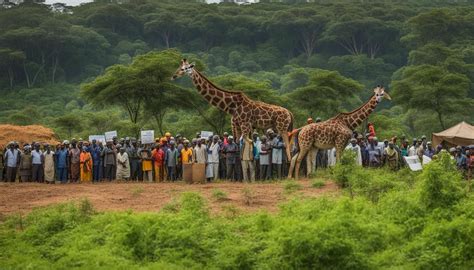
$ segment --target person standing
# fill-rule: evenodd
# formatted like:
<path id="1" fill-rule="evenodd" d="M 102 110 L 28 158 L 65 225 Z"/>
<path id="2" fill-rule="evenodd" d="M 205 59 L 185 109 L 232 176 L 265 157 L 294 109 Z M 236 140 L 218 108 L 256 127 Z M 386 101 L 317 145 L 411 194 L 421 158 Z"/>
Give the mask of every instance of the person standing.
<path id="1" fill-rule="evenodd" d="M 217 180 L 219 176 L 219 161 L 220 151 L 219 136 L 215 135 L 212 138 L 212 142 L 208 149 L 208 162 L 206 170 L 206 178 L 211 179 Z"/>
<path id="2" fill-rule="evenodd" d="M 155 182 L 163 182 L 164 178 L 164 164 L 165 154 L 159 143 L 157 143 L 155 148 L 152 152 L 152 157 L 154 165 L 155 173 Z"/>
<path id="3" fill-rule="evenodd" d="M 94 140 L 92 140 L 92 145 L 90 148 L 90 152 L 92 159 L 93 167 L 92 165 L 93 176 L 93 180 L 94 182 L 98 182 L 100 181 L 100 177 L 101 157 L 101 150 L 99 146 L 98 147 L 97 142 L 94 138 Z"/>
<path id="4" fill-rule="evenodd" d="M 432 142 L 430 141 L 429 140 L 426 144 L 426 148 L 424 152 L 424 155 L 429 156 L 427 157 L 431 158 L 433 157 L 435 153 L 435 149 L 432 146 Z"/>
<path id="5" fill-rule="evenodd" d="M 15 144 L 14 142 L 10 142 L 8 146 L 10 148 L 5 152 L 4 156 L 4 160 L 6 165 L 6 179 L 5 177 L 6 182 L 15 182 L 16 177 L 17 173 L 17 169 L 19 165 L 20 157 L 20 153 L 18 149 L 15 149 Z"/>
<path id="6" fill-rule="evenodd" d="M 255 175 L 254 160 L 253 162 L 254 156 L 253 143 L 251 139 L 248 139 L 244 137 L 242 137 L 240 145 L 241 145 L 241 160 L 243 176 L 243 180 L 248 183 L 249 179 L 251 183 L 255 181 Z"/>
<path id="7" fill-rule="evenodd" d="M 399 167 L 399 163 L 398 165 L 399 159 L 398 153 L 396 150 L 393 142 L 390 142 L 389 141 L 387 149 L 386 147 L 384 151 L 385 160 L 385 164 L 388 164 L 389 168 L 393 171 L 398 169 Z"/>
<path id="8" fill-rule="evenodd" d="M 345 148 L 352 151 L 355 153 L 355 161 L 357 165 L 362 166 L 362 158 L 361 149 L 359 145 L 357 143 L 357 139 L 353 138 L 350 140 L 350 144 Z"/>
<path id="9" fill-rule="evenodd" d="M 137 144 L 135 137 L 131 139 L 131 144 L 127 145 L 126 147 L 126 151 L 128 155 L 130 162 L 130 171 L 131 169 L 130 178 L 132 180 L 138 180 L 139 178 L 139 169 L 140 171 L 139 164 L 139 156 Z"/>
<path id="10" fill-rule="evenodd" d="M 23 153 L 20 157 L 20 181 L 23 182 L 29 182 L 31 181 L 32 173 L 32 165 L 31 146 L 27 144 L 26 144 L 23 149 Z"/>
<path id="11" fill-rule="evenodd" d="M 277 178 L 280 179 L 282 178 L 282 172 L 283 154 L 283 150 L 285 147 L 282 137 L 278 134 L 273 140 L 272 145 L 272 166 L 277 169 L 276 170 L 277 174 Z M 316 163 L 315 162 L 316 155 L 314 155 L 314 159 L 312 164 Z"/>
<path id="12" fill-rule="evenodd" d="M 42 151 L 40 150 L 40 146 L 39 142 L 34 144 L 34 149 L 31 154 L 32 156 L 32 181 L 35 182 L 39 182 L 39 183 L 43 182 L 43 171 L 44 157 Z"/>
<path id="13" fill-rule="evenodd" d="M 51 151 L 50 146 L 49 144 L 45 144 L 45 152 L 43 153 L 44 161 L 44 179 L 46 183 L 54 183 L 55 179 L 55 164 L 54 159 L 55 161 L 55 155 L 53 151 Z"/>
<path id="14" fill-rule="evenodd" d="M 227 179 L 233 181 L 237 180 L 237 175 L 235 171 L 238 148 L 237 144 L 234 143 L 234 141 L 233 136 L 228 136 L 227 139 L 228 143 L 224 146 L 223 153 L 225 154 L 226 160 L 226 167 Z"/>
<path id="15" fill-rule="evenodd" d="M 253 135 L 252 140 L 253 138 L 253 149 L 254 161 L 255 175 L 256 179 L 260 177 L 260 155 L 259 151 L 261 142 L 257 132 L 254 132 Z"/>
<path id="16" fill-rule="evenodd" d="M 68 178 L 68 164 L 69 160 L 68 156 L 69 152 L 64 141 L 59 150 L 58 148 L 55 155 L 56 159 L 56 163 L 58 179 L 62 183 L 66 183 Z"/>
<path id="17" fill-rule="evenodd" d="M 116 176 L 118 180 L 123 180 L 128 181 L 128 180 L 130 176 L 130 164 L 128 154 L 126 150 L 125 146 L 120 146 L 119 151 L 117 155 L 117 176 Z"/>
<path id="18" fill-rule="evenodd" d="M 176 168 L 178 161 L 178 151 L 175 147 L 175 142 L 170 140 L 169 144 L 169 148 L 167 150 L 165 158 L 165 162 L 168 169 L 168 176 L 169 180 L 174 182 L 176 179 Z"/>
<path id="19" fill-rule="evenodd" d="M 260 179 L 262 180 L 266 180 L 270 179 L 270 159 L 271 147 L 269 143 L 267 142 L 267 138 L 264 134 L 261 138 L 261 142 L 259 151 L 260 155 Z"/>
<path id="20" fill-rule="evenodd" d="M 205 139 L 203 138 L 199 139 L 197 139 L 196 146 L 194 147 L 195 157 L 195 162 L 198 163 L 202 164 L 206 164 L 207 160 L 207 148 L 205 144 Z"/>
<path id="21" fill-rule="evenodd" d="M 4 171 L 5 167 L 4 157 L 5 153 L 3 150 L 3 148 L 0 148 L 0 182 L 4 181 L 5 179 Z"/>
<path id="22" fill-rule="evenodd" d="M 152 172 L 153 174 L 153 168 L 151 152 L 147 145 L 146 144 L 142 150 L 141 149 L 140 156 L 142 165 L 143 177 L 143 181 L 153 182 L 153 177 Z"/>
<path id="23" fill-rule="evenodd" d="M 116 153 L 112 147 L 113 147 L 113 143 L 110 139 L 110 141 L 108 141 L 104 149 L 101 154 L 103 158 L 104 170 L 104 179 L 107 179 L 109 182 L 113 180 L 115 176 L 116 170 L 116 163 L 117 165 L 116 158 Z"/>
<path id="24" fill-rule="evenodd" d="M 369 156 L 369 166 L 372 167 L 380 167 L 381 163 L 382 154 L 381 150 L 378 145 L 378 142 L 376 137 L 372 137 L 374 138 L 368 138 L 370 139 L 370 143 L 368 148 Z"/>
<path id="25" fill-rule="evenodd" d="M 189 147 L 189 140 L 185 140 L 183 146 L 183 147 L 180 152 L 181 154 L 181 160 L 182 164 L 186 164 L 194 162 L 193 161 L 193 153 L 194 151 L 190 148 Z"/>
<path id="26" fill-rule="evenodd" d="M 92 157 L 87 146 L 82 146 L 82 150 L 80 156 L 80 182 L 91 182 L 92 180 L 92 170 L 93 162 Z"/>
<path id="27" fill-rule="evenodd" d="M 69 155 L 70 159 L 71 173 L 71 177 L 70 182 L 78 182 L 80 175 L 80 158 L 81 150 L 78 148 L 77 143 L 75 139 L 74 138 L 71 142 L 71 147 Z"/>

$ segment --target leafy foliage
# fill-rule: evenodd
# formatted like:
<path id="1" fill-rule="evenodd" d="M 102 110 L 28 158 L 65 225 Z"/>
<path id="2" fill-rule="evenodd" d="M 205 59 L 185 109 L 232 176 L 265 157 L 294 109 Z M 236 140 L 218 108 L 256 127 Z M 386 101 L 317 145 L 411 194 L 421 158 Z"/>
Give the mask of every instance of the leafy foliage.
<path id="1" fill-rule="evenodd" d="M 125 267 L 130 269 L 147 268 L 159 268 L 174 269 L 191 268 L 326 269 L 371 269 L 388 268 L 407 269 L 444 268 L 469 269 L 473 267 L 474 203 L 472 194 L 467 194 L 460 183 L 459 173 L 455 170 L 448 156 L 435 160 L 420 174 L 415 175 L 406 171 L 396 172 L 374 170 L 366 175 L 357 174 L 360 179 L 351 178 L 355 191 L 352 198 L 342 195 L 338 197 L 305 199 L 298 198 L 284 204 L 277 214 L 257 213 L 243 215 L 229 206 L 222 216 L 211 216 L 203 198 L 194 193 L 186 193 L 171 206 L 157 213 L 109 212 L 96 213 L 87 200 L 77 204 L 58 205 L 36 210 L 26 217 L 16 215 L 8 217 L 0 226 L 0 264 L 0 268 L 25 268 L 32 264 L 37 268 L 59 269 L 68 268 L 107 268 Z"/>

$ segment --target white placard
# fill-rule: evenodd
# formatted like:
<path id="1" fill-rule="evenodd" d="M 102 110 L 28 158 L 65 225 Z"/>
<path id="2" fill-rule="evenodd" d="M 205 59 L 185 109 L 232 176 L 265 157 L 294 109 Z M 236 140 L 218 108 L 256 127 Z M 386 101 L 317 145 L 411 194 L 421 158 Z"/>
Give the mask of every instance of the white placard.
<path id="1" fill-rule="evenodd" d="M 142 144 L 147 144 L 154 143 L 154 130 L 144 130 L 146 131 L 141 131 L 141 140 Z"/>
<path id="2" fill-rule="evenodd" d="M 117 131 L 107 131 L 109 132 L 105 132 L 105 140 L 108 141 L 112 141 L 114 137 L 118 137 L 117 135 Z"/>
<path id="3" fill-rule="evenodd" d="M 90 135 L 89 138 L 89 142 L 93 143 L 91 142 L 95 139 L 98 144 L 100 142 L 105 143 L 106 141 L 105 136 L 103 135 Z"/>
<path id="4" fill-rule="evenodd" d="M 207 139 L 211 136 L 213 136 L 213 132 L 209 131 L 201 131 L 200 135 L 202 139 L 203 138 Z"/>
<path id="5" fill-rule="evenodd" d="M 417 171 L 422 170 L 422 165 L 418 157 L 419 156 L 411 156 L 407 157 L 404 157 L 405 161 L 409 167 L 412 171 Z"/>

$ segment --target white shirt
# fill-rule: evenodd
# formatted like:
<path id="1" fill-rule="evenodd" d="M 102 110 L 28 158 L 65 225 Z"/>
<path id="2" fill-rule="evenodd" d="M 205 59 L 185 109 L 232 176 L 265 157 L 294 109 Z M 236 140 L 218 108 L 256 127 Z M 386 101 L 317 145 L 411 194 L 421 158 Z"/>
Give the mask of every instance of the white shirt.
<path id="1" fill-rule="evenodd" d="M 210 147 L 209 146 L 208 157 L 208 162 L 211 163 L 219 163 L 219 143 L 212 143 Z"/>
<path id="2" fill-rule="evenodd" d="M 416 155 L 416 150 L 415 146 L 411 146 L 408 150 L 408 156 L 416 156 L 417 154 Z"/>
<path id="3" fill-rule="evenodd" d="M 32 164 L 37 164 L 35 165 L 42 164 L 41 159 L 42 155 L 42 151 L 40 149 L 38 152 L 35 150 L 34 149 L 31 153 L 32 157 Z"/>

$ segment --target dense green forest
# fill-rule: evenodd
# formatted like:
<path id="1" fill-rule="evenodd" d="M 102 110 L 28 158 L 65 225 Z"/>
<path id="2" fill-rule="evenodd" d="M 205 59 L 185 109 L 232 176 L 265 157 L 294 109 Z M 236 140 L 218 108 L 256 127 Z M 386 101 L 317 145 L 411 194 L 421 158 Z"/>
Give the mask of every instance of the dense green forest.
<path id="1" fill-rule="evenodd" d="M 243 90 L 253 98 L 285 106 L 295 114 L 298 126 L 302 125 L 308 116 L 326 118 L 342 110 L 353 110 L 370 96 L 375 85 L 384 84 L 394 101 L 384 102 L 370 120 L 375 123 L 381 137 L 404 134 L 417 136 L 446 128 L 462 120 L 474 123 L 474 7 L 469 3 L 426 1 L 317 1 L 313 3 L 263 3 L 239 6 L 229 3 L 211 5 L 187 1 L 132 0 L 124 5 L 100 1 L 75 7 L 72 14 L 53 13 L 45 5 L 25 4 L 0 11 L 0 122 L 19 124 L 39 123 L 54 128 L 62 138 L 74 136 L 80 137 L 115 129 L 122 135 L 134 134 L 142 128 L 153 128 L 160 133 L 169 130 L 189 135 L 200 130 L 224 131 L 229 129 L 229 119 L 203 101 L 186 78 L 173 83 L 169 79 L 182 57 L 195 61 L 200 69 L 218 85 L 235 90 Z"/>

